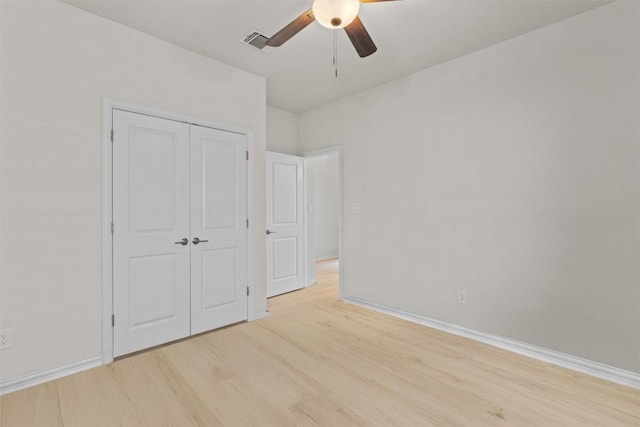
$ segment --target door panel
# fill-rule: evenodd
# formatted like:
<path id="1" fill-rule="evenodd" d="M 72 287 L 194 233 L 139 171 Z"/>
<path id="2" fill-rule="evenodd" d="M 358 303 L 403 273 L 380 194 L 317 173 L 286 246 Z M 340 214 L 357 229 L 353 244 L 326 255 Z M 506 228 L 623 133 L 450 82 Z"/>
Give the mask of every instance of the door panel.
<path id="1" fill-rule="evenodd" d="M 176 135 L 169 132 L 161 132 L 143 128 L 131 127 L 129 131 L 130 144 L 129 161 L 129 192 L 131 223 L 131 229 L 133 233 L 142 233 L 164 231 L 171 231 L 175 229 L 175 213 L 174 209 L 175 185 L 182 178 L 176 177 L 176 173 L 185 173 L 176 169 L 174 151 L 179 148 L 177 144 Z"/>
<path id="2" fill-rule="evenodd" d="M 303 231 L 303 191 L 302 178 L 303 158 L 277 153 L 267 152 L 267 293 L 268 297 L 303 288 L 303 247 L 302 243 Z"/>
<path id="3" fill-rule="evenodd" d="M 273 238 L 272 241 L 273 254 L 274 258 L 273 269 L 273 276 L 274 280 L 280 280 L 294 278 L 298 274 L 297 267 L 297 237 L 287 237 L 285 238 Z"/>
<path id="4" fill-rule="evenodd" d="M 274 162 L 272 170 L 273 176 L 273 202 L 272 206 L 273 212 L 272 220 L 274 225 L 296 225 L 298 218 L 298 190 L 297 192 L 298 165 L 289 163 L 279 162 Z"/>
<path id="5" fill-rule="evenodd" d="M 176 317 L 175 302 L 177 296 L 175 292 L 180 288 L 173 285 L 182 278 L 178 277 L 178 263 L 175 254 L 165 254 L 131 258 L 129 266 L 129 291 L 131 303 L 130 308 L 131 319 L 130 324 L 134 327 L 160 322 Z M 149 299 L 149 295 L 153 295 L 153 299 Z"/>
<path id="6" fill-rule="evenodd" d="M 191 236 L 204 241 L 198 244 L 192 244 L 191 333 L 195 334 L 247 319 L 247 206 L 246 181 L 247 167 L 246 154 L 247 144 L 245 135 L 197 126 L 191 126 Z"/>
<path id="7" fill-rule="evenodd" d="M 220 229 L 236 230 L 238 215 L 237 195 L 239 166 L 237 157 L 239 149 L 244 155 L 245 143 L 239 148 L 232 138 L 225 140 L 225 136 L 235 136 L 235 134 L 207 129 L 197 128 L 198 132 L 194 132 L 194 138 L 201 137 L 200 141 L 193 142 L 199 146 L 198 152 L 202 155 L 195 169 L 201 168 L 201 182 L 200 175 L 196 177 L 202 186 L 202 227 L 207 230 Z M 215 133 L 208 138 L 203 137 L 202 133 Z M 243 211 L 242 218 L 247 218 Z"/>
<path id="8" fill-rule="evenodd" d="M 190 252 L 188 246 L 173 244 L 189 235 L 189 128 L 187 124 L 121 111 L 113 110 L 114 141 L 113 146 L 113 219 L 115 226 L 113 241 L 114 348 L 114 357 L 184 337 L 189 335 L 189 298 Z"/>
<path id="9" fill-rule="evenodd" d="M 202 294 L 201 307 L 204 311 L 227 305 L 236 303 L 237 292 L 236 291 L 237 251 L 234 247 L 230 249 L 208 250 L 202 250 L 202 273 L 201 290 Z"/>

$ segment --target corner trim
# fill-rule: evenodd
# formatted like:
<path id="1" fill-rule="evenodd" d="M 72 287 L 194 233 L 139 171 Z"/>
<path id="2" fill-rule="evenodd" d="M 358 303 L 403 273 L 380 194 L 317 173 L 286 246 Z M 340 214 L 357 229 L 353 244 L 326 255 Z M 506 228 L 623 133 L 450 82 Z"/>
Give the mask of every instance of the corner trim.
<path id="1" fill-rule="evenodd" d="M 102 360 L 101 356 L 95 356 L 90 358 L 78 361 L 68 364 L 48 369 L 38 371 L 7 380 L 0 383 L 0 395 L 2 395 L 40 384 L 66 376 L 93 368 L 101 365 Z"/>
<path id="2" fill-rule="evenodd" d="M 415 314 L 355 297 L 349 296 L 342 296 L 343 301 L 435 329 L 484 343 L 505 350 L 592 376 L 637 389 L 640 389 L 640 374 L 585 359 L 575 356 L 515 340 L 481 332 Z"/>

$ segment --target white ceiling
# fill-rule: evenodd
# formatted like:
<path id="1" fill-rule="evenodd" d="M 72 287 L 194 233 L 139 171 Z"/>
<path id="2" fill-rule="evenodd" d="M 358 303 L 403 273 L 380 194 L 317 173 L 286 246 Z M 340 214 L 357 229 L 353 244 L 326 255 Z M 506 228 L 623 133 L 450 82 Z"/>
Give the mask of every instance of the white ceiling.
<path id="1" fill-rule="evenodd" d="M 610 2 L 603 0 L 408 0 L 363 4 L 359 15 L 378 47 L 378 52 L 368 58 L 360 59 L 343 31 L 339 31 L 338 44 L 339 77 L 335 78 L 333 72 L 333 33 L 315 22 L 281 47 L 262 52 L 241 43 L 241 39 L 254 27 L 269 37 L 312 5 L 312 0 L 62 0 L 81 8 L 188 49 L 267 78 L 267 104 L 292 112 L 299 113 L 486 47 Z"/>

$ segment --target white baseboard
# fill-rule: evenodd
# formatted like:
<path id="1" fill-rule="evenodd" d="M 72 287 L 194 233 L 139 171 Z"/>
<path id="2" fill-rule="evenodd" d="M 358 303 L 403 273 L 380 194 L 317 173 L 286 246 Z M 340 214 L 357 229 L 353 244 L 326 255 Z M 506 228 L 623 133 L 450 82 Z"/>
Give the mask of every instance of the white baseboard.
<path id="1" fill-rule="evenodd" d="M 96 356 L 91 358 L 86 359 L 49 369 L 39 371 L 28 374 L 0 382 L 0 395 L 16 391 L 29 387 L 37 385 L 56 379 L 102 365 L 102 361 L 100 356 Z"/>
<path id="2" fill-rule="evenodd" d="M 478 341 L 519 354 L 599 378 L 640 390 L 640 374 L 628 371 L 552 350 L 511 339 L 476 331 L 426 317 L 368 301 L 357 297 L 343 296 L 344 301 L 396 317 L 449 333 Z"/>

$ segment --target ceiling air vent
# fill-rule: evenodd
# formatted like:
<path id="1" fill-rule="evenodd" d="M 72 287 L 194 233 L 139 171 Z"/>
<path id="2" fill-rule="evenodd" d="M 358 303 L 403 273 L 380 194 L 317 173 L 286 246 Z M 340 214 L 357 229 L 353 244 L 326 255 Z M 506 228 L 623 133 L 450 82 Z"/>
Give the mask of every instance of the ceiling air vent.
<path id="1" fill-rule="evenodd" d="M 268 40 L 270 38 L 266 36 L 259 31 L 253 28 L 242 40 L 241 38 L 242 43 L 246 44 L 254 48 L 264 52 L 268 50 L 268 46 L 265 45 Z"/>

